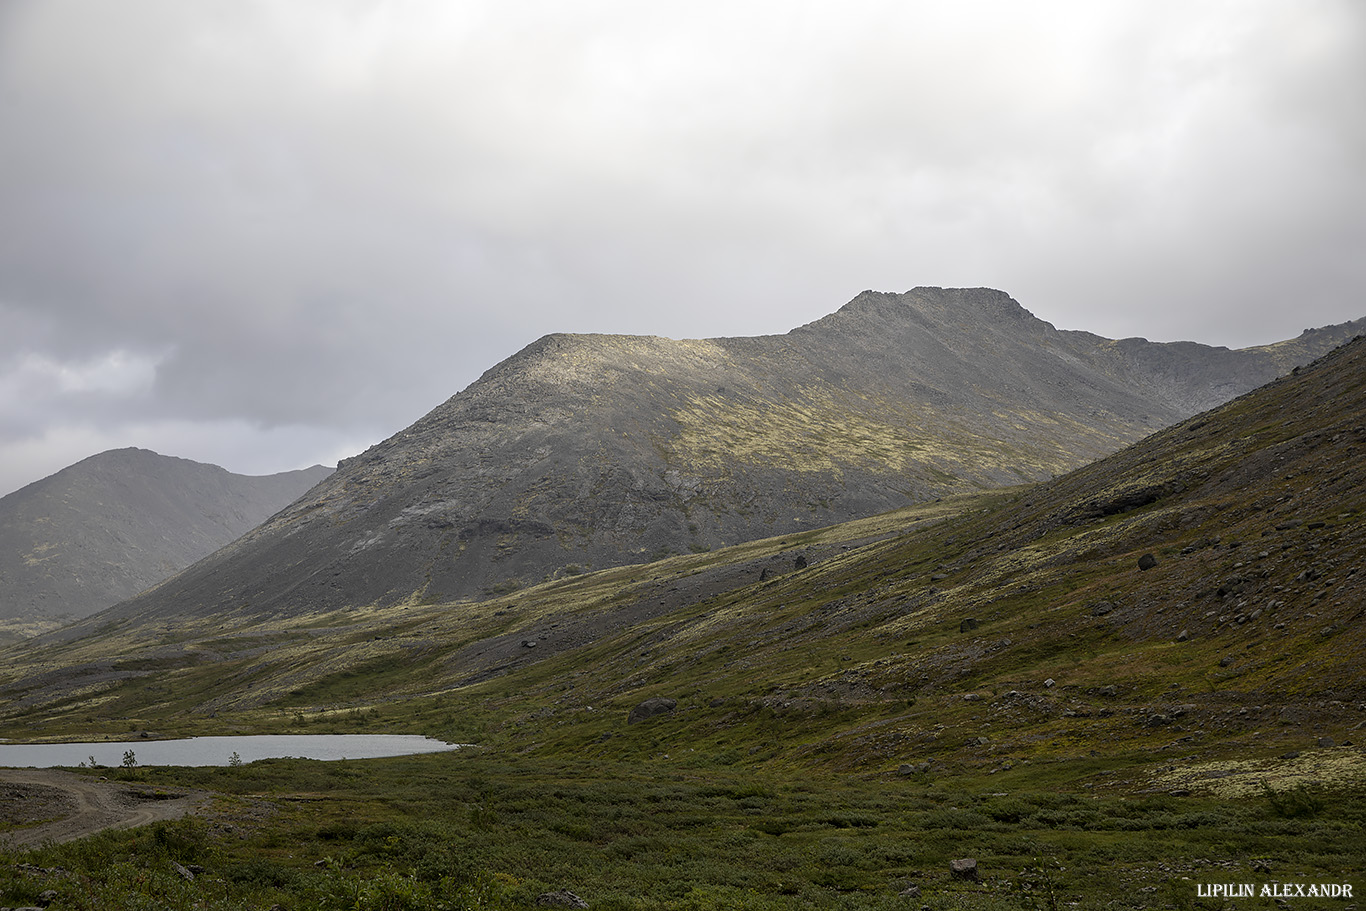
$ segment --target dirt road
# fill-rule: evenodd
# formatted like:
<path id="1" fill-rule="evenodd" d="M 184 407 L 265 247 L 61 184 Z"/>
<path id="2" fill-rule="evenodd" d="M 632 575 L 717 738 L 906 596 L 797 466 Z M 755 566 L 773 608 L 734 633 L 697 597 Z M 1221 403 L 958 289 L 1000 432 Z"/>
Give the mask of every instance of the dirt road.
<path id="1" fill-rule="evenodd" d="M 182 817 L 204 806 L 210 797 L 207 793 L 181 789 L 164 789 L 135 784 L 101 780 L 67 772 L 45 769 L 0 769 L 0 822 L 24 827 L 0 832 L 0 840 L 20 847 L 73 840 L 110 828 L 125 828 Z M 35 826 L 24 823 L 41 820 Z"/>

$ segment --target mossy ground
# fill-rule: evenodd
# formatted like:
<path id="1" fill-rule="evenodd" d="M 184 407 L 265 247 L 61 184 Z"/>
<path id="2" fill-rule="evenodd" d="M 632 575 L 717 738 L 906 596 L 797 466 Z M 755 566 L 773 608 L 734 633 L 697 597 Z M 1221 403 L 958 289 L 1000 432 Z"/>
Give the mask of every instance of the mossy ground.
<path id="1" fill-rule="evenodd" d="M 1366 794 L 1358 788 L 1336 791 L 1310 814 L 1290 814 L 1265 797 L 1230 799 L 1161 794 L 1118 796 L 1052 786 L 1053 771 L 1012 777 L 927 773 L 895 777 L 766 774 L 698 761 L 689 767 L 517 758 L 474 751 L 403 759 L 323 763 L 288 759 L 203 770 L 140 769 L 118 774 L 166 787 L 193 786 L 224 794 L 210 815 L 0 857 L 0 903 L 29 903 L 46 888 L 58 890 L 63 908 L 343 909 L 524 908 L 545 892 L 567 888 L 601 909 L 1137 908 L 1230 908 L 1198 897 L 1196 883 L 1266 880 L 1360 883 L 1366 847 Z M 949 862 L 960 856 L 978 860 L 981 882 L 959 883 L 949 876 Z M 204 869 L 190 881 L 171 864 Z M 1296 902 L 1296 908 L 1340 907 L 1342 903 Z M 919 899 L 900 896 L 910 886 L 920 887 Z"/>

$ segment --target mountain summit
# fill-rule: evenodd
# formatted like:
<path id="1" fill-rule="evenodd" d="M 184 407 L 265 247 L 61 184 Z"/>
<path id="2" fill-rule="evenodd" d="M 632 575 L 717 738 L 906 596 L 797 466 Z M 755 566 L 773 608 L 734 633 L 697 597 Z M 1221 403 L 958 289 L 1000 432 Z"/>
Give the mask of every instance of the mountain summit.
<path id="1" fill-rule="evenodd" d="M 824 525 L 946 495 L 1036 480 L 1070 469 L 1272 379 L 1366 329 L 1366 320 L 1315 331 L 1275 345 L 1234 351 L 1186 342 L 1168 344 L 1056 330 L 998 290 L 918 288 L 903 294 L 864 292 L 832 315 L 779 336 L 687 340 L 611 335 L 549 335 L 524 348 L 407 429 L 340 464 L 336 473 L 264 525 L 154 590 L 117 608 L 115 614 L 298 614 L 350 605 L 483 596 L 542 579 Z"/>

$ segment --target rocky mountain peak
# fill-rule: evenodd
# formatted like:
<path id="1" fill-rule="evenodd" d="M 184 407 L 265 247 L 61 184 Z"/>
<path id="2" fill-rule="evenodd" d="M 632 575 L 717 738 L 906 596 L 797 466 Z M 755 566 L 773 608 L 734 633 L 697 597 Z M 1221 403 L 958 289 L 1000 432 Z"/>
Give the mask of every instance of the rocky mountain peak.
<path id="1" fill-rule="evenodd" d="M 1265 349 L 1232 352 L 1191 343 L 1124 345 L 1086 333 L 1060 332 L 995 289 L 917 288 L 901 294 L 865 292 L 833 314 L 784 335 L 686 340 L 617 335 L 546 335 L 503 362 L 408 428 L 339 466 L 338 473 L 255 532 L 123 610 L 172 613 L 191 603 L 206 611 L 300 612 L 357 603 L 477 597 L 585 569 L 640 562 L 833 523 L 951 494 L 1041 479 L 1083 464 L 1215 403 L 1255 387 L 1342 341 L 1332 331 Z"/>
<path id="2" fill-rule="evenodd" d="M 1052 330 L 1052 325 L 1036 317 L 1005 292 L 988 288 L 945 288 L 921 286 L 902 293 L 864 291 L 835 313 L 806 326 L 802 330 L 845 332 L 852 330 L 891 332 L 895 338 L 910 331 L 940 328 L 968 329 L 982 333 L 1032 331 L 1041 332 Z"/>

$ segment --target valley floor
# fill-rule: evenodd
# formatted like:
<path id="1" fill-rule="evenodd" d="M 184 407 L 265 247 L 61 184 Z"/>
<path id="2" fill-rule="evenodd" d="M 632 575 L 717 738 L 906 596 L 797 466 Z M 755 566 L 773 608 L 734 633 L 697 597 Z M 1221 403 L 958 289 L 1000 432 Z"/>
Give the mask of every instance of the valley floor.
<path id="1" fill-rule="evenodd" d="M 1018 908 L 1223 909 L 1271 905 L 1204 897 L 1215 883 L 1339 884 L 1366 891 L 1366 791 L 1303 788 L 1238 799 L 1157 794 L 1106 795 L 1049 786 L 1039 776 L 855 776 L 753 773 L 705 764 L 555 762 L 476 752 L 385 760 L 330 762 L 271 760 L 238 767 L 117 770 L 115 787 L 216 793 L 204 815 L 103 833 L 74 842 L 0 851 L 0 904 L 30 904 L 45 890 L 57 891 L 54 908 L 350 909 L 533 908 L 548 893 L 571 891 L 595 909 L 1014 909 Z M 949 864 L 964 857 L 977 861 L 978 880 L 954 879 Z M 1301 899 L 1292 908 L 1345 910 L 1353 901 Z"/>

